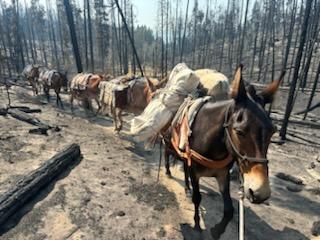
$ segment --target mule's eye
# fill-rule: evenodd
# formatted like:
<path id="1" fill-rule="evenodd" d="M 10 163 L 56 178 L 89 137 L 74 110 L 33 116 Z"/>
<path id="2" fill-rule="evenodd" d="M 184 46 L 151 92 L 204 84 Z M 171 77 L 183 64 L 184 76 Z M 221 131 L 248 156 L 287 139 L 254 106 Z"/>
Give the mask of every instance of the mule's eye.
<path id="1" fill-rule="evenodd" d="M 243 129 L 237 128 L 235 130 L 237 135 L 242 137 L 245 136 L 245 131 Z"/>

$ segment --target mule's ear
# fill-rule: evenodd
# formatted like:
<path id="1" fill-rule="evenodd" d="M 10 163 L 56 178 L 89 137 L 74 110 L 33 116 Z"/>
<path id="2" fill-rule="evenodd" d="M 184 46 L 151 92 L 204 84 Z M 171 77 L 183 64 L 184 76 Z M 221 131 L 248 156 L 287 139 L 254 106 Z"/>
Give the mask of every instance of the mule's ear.
<path id="1" fill-rule="evenodd" d="M 156 87 L 148 77 L 145 77 L 147 81 L 147 83 L 152 93 L 153 92 L 156 90 Z"/>
<path id="2" fill-rule="evenodd" d="M 157 89 L 162 88 L 165 86 L 168 81 L 168 76 L 165 76 L 164 78 L 160 80 L 156 86 Z"/>
<path id="3" fill-rule="evenodd" d="M 237 101 L 238 102 L 239 102 L 247 98 L 246 91 L 244 83 L 242 76 L 242 70 L 243 66 L 244 65 L 240 64 L 236 71 L 234 79 L 232 83 L 231 92 L 231 97 Z"/>
<path id="4" fill-rule="evenodd" d="M 266 87 L 259 95 L 263 100 L 265 105 L 266 104 L 271 103 L 273 100 L 275 94 L 278 89 L 280 84 L 284 77 L 285 73 L 285 71 L 282 71 L 280 77 L 276 80 L 275 80 Z"/>

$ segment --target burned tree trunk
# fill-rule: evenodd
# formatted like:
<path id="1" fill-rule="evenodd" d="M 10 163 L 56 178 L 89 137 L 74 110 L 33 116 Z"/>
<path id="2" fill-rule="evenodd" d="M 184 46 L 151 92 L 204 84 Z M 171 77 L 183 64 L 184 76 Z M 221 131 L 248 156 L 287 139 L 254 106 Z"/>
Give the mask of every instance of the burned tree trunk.
<path id="1" fill-rule="evenodd" d="M 91 68 L 91 72 L 94 72 L 94 65 L 93 48 L 93 43 L 92 28 L 91 19 L 90 8 L 90 4 L 89 0 L 87 0 L 87 9 L 88 25 L 89 40 L 90 54 Z"/>
<path id="2" fill-rule="evenodd" d="M 302 57 L 303 49 L 305 44 L 308 27 L 309 17 L 311 9 L 312 1 L 313 0 L 307 0 L 306 3 L 303 25 L 302 26 L 302 30 L 301 34 L 299 47 L 296 60 L 295 62 L 295 66 L 294 73 L 289 92 L 289 95 L 286 107 L 285 115 L 280 132 L 281 139 L 284 140 L 286 139 L 287 125 L 288 127 L 289 118 L 293 108 L 295 91 L 296 90 L 296 86 L 299 75 L 300 66 Z"/>
<path id="3" fill-rule="evenodd" d="M 186 34 L 188 14 L 189 0 L 187 1 L 186 14 L 185 19 L 184 30 L 183 34 L 181 47 L 180 58 L 180 62 L 182 62 L 183 55 L 184 51 L 184 47 L 185 43 Z"/>
<path id="4" fill-rule="evenodd" d="M 306 119 L 308 112 L 312 110 L 311 105 L 315 94 L 315 90 L 316 90 L 320 74 L 320 62 L 319 62 L 317 71 L 315 79 L 313 85 L 312 91 L 310 95 L 310 96 L 306 109 L 304 113 L 304 115 L 303 119 Z"/>
<path id="5" fill-rule="evenodd" d="M 17 182 L 14 188 L 4 193 L 0 198 L 0 225 L 2 225 L 9 217 L 15 213 L 30 199 L 42 188 L 48 184 L 57 176 L 66 169 L 67 166 L 70 165 L 78 160 L 81 154 L 79 145 L 75 144 L 72 144 L 61 152 L 57 154 L 47 161 L 37 169 L 33 171 L 27 175 Z"/>
<path id="6" fill-rule="evenodd" d="M 76 62 L 78 73 L 81 73 L 83 70 L 78 45 L 75 29 L 73 15 L 72 16 L 72 11 L 69 0 L 64 0 L 64 3 L 67 16 L 70 33 L 72 43 L 73 47 L 73 50 Z"/>
<path id="7" fill-rule="evenodd" d="M 129 38 L 130 42 L 132 46 L 135 57 L 136 57 L 137 63 L 141 73 L 141 76 L 144 76 L 143 70 L 141 66 L 139 58 L 135 47 L 134 44 L 132 37 L 130 33 L 130 31 L 126 22 L 125 18 L 118 2 L 118 0 L 115 0 L 116 5 L 121 16 L 123 24 L 124 24 L 125 28 Z"/>

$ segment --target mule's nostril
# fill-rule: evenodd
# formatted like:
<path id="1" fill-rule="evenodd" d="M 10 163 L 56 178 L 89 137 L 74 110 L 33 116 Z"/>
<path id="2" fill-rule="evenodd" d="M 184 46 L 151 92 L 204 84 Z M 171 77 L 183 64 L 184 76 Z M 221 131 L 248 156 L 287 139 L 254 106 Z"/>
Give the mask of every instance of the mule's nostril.
<path id="1" fill-rule="evenodd" d="M 250 188 L 249 187 L 249 192 L 250 196 L 253 196 L 254 194 L 252 189 Z"/>
<path id="2" fill-rule="evenodd" d="M 248 194 L 249 192 L 248 196 L 249 194 L 248 198 L 249 196 L 249 201 L 253 203 L 255 199 L 253 190 L 250 188 L 249 187 Z"/>

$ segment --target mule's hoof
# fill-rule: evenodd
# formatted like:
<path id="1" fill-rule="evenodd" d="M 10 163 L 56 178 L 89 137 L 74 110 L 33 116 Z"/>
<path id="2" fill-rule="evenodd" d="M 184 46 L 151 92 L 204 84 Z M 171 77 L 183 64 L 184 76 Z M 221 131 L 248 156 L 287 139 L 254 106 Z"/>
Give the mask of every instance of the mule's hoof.
<path id="1" fill-rule="evenodd" d="M 194 230 L 198 232 L 202 232 L 202 230 L 200 226 L 199 225 L 195 225 L 194 228 Z"/>
<path id="2" fill-rule="evenodd" d="M 224 233 L 224 229 L 221 229 L 221 226 L 218 224 L 217 224 L 212 228 L 210 229 L 211 235 L 214 240 L 216 240 L 220 239 L 221 235 Z"/>
<path id="3" fill-rule="evenodd" d="M 171 174 L 171 172 L 166 172 L 166 176 L 171 179 L 173 178 Z"/>
<path id="4" fill-rule="evenodd" d="M 192 198 L 192 193 L 191 189 L 185 189 L 185 194 L 187 198 Z"/>

